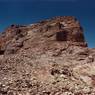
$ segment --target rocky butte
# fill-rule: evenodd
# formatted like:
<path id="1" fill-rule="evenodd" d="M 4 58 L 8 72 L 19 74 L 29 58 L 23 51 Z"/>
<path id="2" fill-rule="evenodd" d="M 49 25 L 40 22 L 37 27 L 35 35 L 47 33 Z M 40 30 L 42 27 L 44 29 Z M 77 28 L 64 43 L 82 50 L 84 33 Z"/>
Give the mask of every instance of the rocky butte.
<path id="1" fill-rule="evenodd" d="M 0 35 L 0 95 L 95 95 L 95 49 L 91 49 L 87 47 L 87 44 L 83 33 L 83 29 L 79 22 L 75 17 L 71 16 L 61 16 L 63 17 L 58 16 L 60 17 L 55 17 L 50 19 L 44 20 L 37 23 L 32 24 L 28 25 L 14 25 L 14 24 L 9 27 L 3 32 Z"/>

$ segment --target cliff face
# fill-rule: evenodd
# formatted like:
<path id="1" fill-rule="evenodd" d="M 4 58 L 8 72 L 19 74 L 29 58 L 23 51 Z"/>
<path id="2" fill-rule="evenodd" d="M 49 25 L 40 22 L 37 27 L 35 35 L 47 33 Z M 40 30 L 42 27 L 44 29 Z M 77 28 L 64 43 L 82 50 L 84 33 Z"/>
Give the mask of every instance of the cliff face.
<path id="1" fill-rule="evenodd" d="M 95 82 L 95 60 L 95 50 L 93 49 L 89 49 L 85 40 L 83 32 L 83 28 L 81 27 L 79 22 L 75 17 L 69 16 L 64 16 L 62 17 L 54 17 L 54 18 L 38 22 L 39 23 L 31 24 L 26 26 L 16 25 L 12 25 L 3 32 L 0 36 L 0 89 L 0 95 L 94 95 L 95 93 L 95 88 L 94 90 Z"/>

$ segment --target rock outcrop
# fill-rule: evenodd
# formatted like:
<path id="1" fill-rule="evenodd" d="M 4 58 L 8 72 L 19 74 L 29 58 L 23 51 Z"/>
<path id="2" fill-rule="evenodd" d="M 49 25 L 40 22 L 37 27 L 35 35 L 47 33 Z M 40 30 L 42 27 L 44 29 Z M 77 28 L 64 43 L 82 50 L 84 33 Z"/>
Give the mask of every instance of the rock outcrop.
<path id="1" fill-rule="evenodd" d="M 48 40 L 58 41 L 62 41 L 69 42 L 69 44 L 70 44 L 86 47 L 87 45 L 84 38 L 83 31 L 83 30 L 79 23 L 76 19 L 76 18 L 69 16 L 66 16 L 62 17 L 58 17 L 50 19 L 51 20 L 41 21 L 40 23 L 28 26 L 12 25 L 7 29 L 6 30 L 6 31 L 1 34 L 0 41 L 0 54 L 3 54 L 16 53 L 16 51 L 20 49 L 23 45 L 24 39 L 25 41 L 25 37 L 28 33 L 30 29 L 31 34 L 33 31 L 33 33 L 37 32 L 38 33 L 37 35 L 42 37 L 43 38 L 44 38 L 43 41 L 45 40 L 50 41 Z M 50 39 L 45 39 L 44 37 L 46 37 Z M 36 39 L 38 39 L 37 37 Z"/>
<path id="2" fill-rule="evenodd" d="M 8 28 L 2 33 L 0 35 L 0 95 L 95 95 L 95 49 L 90 49 L 87 47 L 87 43 L 85 42 L 85 38 L 83 33 L 83 29 L 79 22 L 75 17 L 71 16 L 65 16 L 61 17 L 56 17 L 47 20 L 41 21 L 37 23 L 24 26 L 20 25 L 12 25 Z"/>

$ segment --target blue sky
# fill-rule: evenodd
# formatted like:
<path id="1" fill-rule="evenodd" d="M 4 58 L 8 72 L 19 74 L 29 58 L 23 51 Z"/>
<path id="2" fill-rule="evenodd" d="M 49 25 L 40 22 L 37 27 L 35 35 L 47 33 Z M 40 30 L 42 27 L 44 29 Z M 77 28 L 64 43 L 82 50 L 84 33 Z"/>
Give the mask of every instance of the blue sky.
<path id="1" fill-rule="evenodd" d="M 88 42 L 89 47 L 95 47 L 95 0 L 0 0 L 0 31 L 4 31 L 5 28 L 12 24 L 29 24 L 34 23 L 41 20 L 49 18 L 56 16 L 74 16 L 80 21 L 82 26 L 83 26 L 84 30 L 85 37 L 87 42 Z"/>

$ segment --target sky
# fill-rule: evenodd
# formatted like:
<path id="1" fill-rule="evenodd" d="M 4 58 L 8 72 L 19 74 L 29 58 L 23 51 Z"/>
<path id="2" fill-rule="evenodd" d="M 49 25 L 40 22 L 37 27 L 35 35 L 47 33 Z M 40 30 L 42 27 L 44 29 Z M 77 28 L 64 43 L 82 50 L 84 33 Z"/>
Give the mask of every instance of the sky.
<path id="1" fill-rule="evenodd" d="M 20 24 L 25 25 L 35 23 L 42 20 L 50 18 L 57 16 L 75 16 L 80 22 L 84 29 L 85 38 L 90 48 L 94 48 L 95 46 L 95 0 L 0 0 L 0 29 L 1 33 L 5 29 L 12 24 Z"/>

